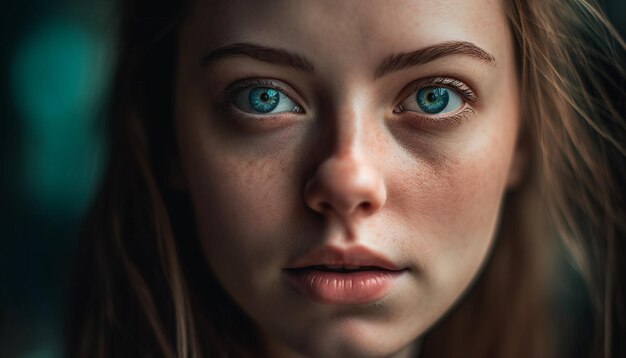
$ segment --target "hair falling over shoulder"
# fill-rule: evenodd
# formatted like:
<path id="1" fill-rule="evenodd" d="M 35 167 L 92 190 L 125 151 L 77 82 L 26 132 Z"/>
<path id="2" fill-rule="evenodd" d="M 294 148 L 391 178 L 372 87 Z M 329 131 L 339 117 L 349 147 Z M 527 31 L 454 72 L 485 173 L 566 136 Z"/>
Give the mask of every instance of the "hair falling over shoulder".
<path id="1" fill-rule="evenodd" d="M 504 0 L 516 45 L 524 126 L 521 141 L 531 154 L 524 184 L 507 195 L 498 237 L 492 256 L 466 297 L 426 334 L 421 357 L 555 357 L 555 337 L 546 295 L 554 239 L 561 238 L 585 280 L 596 317 L 592 357 L 626 357 L 626 298 L 625 294 L 626 218 L 626 75 L 624 65 L 626 45 L 593 0 Z M 168 174 L 178 159 L 172 123 L 172 107 L 178 30 L 190 5 L 182 1 L 156 2 L 137 0 L 123 3 L 117 65 L 106 121 L 109 153 L 107 171 L 88 221 L 77 265 L 75 288 L 70 317 L 67 352 L 70 357 L 228 357 L 252 356 L 256 346 L 254 326 L 216 282 L 199 251 L 190 199 L 171 185 Z"/>

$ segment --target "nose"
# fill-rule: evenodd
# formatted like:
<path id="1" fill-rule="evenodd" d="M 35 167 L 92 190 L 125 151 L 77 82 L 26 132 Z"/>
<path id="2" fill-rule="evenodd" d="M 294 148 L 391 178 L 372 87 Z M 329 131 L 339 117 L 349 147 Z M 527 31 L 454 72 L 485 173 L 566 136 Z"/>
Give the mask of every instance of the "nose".
<path id="1" fill-rule="evenodd" d="M 307 181 L 304 194 L 306 204 L 313 210 L 326 216 L 331 215 L 337 215 L 345 219 L 351 219 L 357 217 L 369 216 L 377 211 L 384 205 L 387 195 L 383 178 L 380 172 L 364 161 L 350 155 L 346 156 L 332 156 L 320 164 L 312 178 Z"/>

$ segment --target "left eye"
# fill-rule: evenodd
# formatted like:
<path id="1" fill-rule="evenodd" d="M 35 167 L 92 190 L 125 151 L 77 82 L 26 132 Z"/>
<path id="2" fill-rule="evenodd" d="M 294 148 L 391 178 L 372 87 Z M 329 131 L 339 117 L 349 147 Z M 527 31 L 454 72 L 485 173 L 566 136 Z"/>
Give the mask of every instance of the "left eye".
<path id="1" fill-rule="evenodd" d="M 300 107 L 281 91 L 270 87 L 253 87 L 239 91 L 234 97 L 233 104 L 239 109 L 247 113 L 258 114 L 290 112 L 300 112 Z"/>
<path id="2" fill-rule="evenodd" d="M 434 115 L 454 112 L 463 106 L 464 100 L 454 91 L 446 87 L 436 86 L 430 86 L 421 88 L 405 99 L 400 105 L 403 110 L 405 110 Z"/>

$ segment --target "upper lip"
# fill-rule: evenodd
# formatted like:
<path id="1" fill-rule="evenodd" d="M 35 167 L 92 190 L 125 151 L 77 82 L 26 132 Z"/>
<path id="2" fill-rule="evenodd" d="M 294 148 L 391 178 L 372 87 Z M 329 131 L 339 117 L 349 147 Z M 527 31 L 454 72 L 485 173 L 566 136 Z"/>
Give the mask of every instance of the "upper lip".
<path id="1" fill-rule="evenodd" d="M 383 255 L 375 252 L 363 246 L 357 246 L 346 248 L 339 248 L 331 246 L 324 246 L 313 250 L 300 257 L 285 269 L 300 269 L 313 266 L 362 266 L 378 267 L 385 270 L 396 271 L 402 270 L 402 268 L 395 264 Z"/>

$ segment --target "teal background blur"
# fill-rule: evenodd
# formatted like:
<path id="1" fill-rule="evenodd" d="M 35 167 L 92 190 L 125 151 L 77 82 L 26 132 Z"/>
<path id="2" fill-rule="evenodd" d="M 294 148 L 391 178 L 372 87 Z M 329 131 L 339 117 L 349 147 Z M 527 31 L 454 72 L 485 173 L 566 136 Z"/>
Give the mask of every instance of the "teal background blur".
<path id="1" fill-rule="evenodd" d="M 114 59 L 115 18 L 111 1 L 19 1 L 1 2 L 0 58 L 2 62 L 0 124 L 0 357 L 50 358 L 62 356 L 63 320 L 66 309 L 71 267 L 81 219 L 92 198 L 101 174 L 105 148 L 101 130 L 102 108 Z"/>
<path id="2" fill-rule="evenodd" d="M 66 310 L 70 271 L 81 220 L 92 199 L 100 179 L 106 146 L 102 133 L 102 109 L 113 67 L 116 18 L 112 2 L 103 0 L 73 1 L 38 1 L 7 2 L 1 6 L 0 59 L 4 73 L 0 78 L 2 95 L 0 112 L 0 357 L 50 358 L 62 356 L 63 320 Z M 624 35 L 626 27 L 626 0 L 603 1 L 611 20 Z"/>

